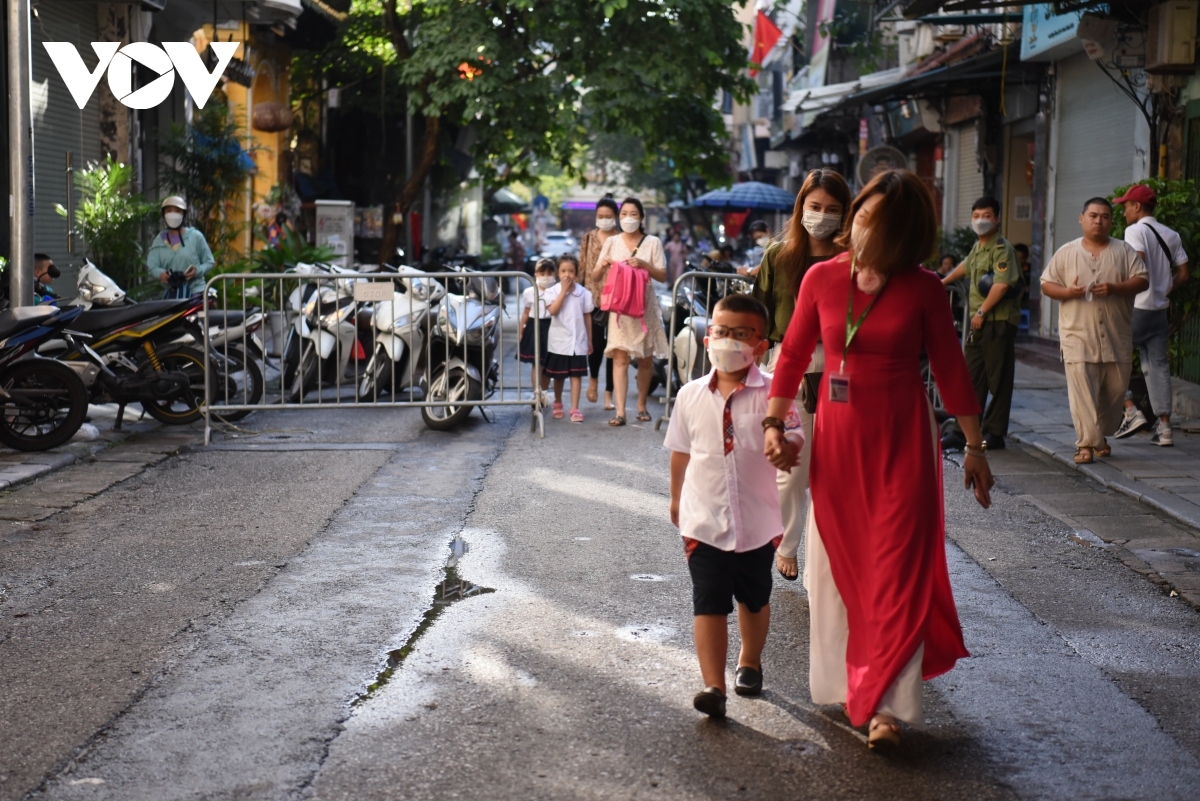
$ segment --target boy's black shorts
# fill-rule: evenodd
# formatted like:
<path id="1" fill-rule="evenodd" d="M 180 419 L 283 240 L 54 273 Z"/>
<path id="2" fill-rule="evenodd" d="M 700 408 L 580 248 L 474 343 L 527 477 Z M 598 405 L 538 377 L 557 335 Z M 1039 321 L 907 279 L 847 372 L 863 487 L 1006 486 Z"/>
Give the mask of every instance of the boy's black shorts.
<path id="1" fill-rule="evenodd" d="M 693 585 L 693 597 L 694 615 L 728 615 L 734 611 L 733 598 L 745 605 L 752 613 L 756 613 L 769 603 L 773 582 L 771 570 L 776 548 L 773 542 L 748 552 L 723 551 L 705 543 L 685 538 L 685 549 Z"/>

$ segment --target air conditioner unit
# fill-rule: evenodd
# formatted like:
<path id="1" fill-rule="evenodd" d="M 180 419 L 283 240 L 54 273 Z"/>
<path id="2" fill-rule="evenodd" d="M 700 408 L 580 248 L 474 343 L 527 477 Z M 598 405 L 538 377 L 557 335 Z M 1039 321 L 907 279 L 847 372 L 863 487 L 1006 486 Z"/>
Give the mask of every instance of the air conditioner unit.
<path id="1" fill-rule="evenodd" d="M 1150 13 L 1147 35 L 1147 46 L 1146 71 L 1154 73 L 1190 72 L 1196 60 L 1197 26 L 1197 0 L 1175 0 L 1152 7 Z"/>

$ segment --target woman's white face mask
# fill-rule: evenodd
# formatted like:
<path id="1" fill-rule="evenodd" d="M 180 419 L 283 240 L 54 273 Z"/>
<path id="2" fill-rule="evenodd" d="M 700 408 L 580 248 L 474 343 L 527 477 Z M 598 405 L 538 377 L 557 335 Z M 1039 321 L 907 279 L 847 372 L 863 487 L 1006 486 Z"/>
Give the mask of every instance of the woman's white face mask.
<path id="1" fill-rule="evenodd" d="M 617 224 L 617 221 L 611 217 L 596 217 L 596 226 L 599 230 L 607 232 L 615 228 Z"/>
<path id="2" fill-rule="evenodd" d="M 620 219 L 620 225 L 623 232 L 628 233 L 633 233 L 639 231 L 641 227 L 641 219 L 638 217 L 627 216 Z"/>
<path id="3" fill-rule="evenodd" d="M 841 214 L 830 214 L 812 210 L 804 210 L 802 216 L 802 225 L 813 239 L 825 240 L 832 236 L 841 228 L 842 218 Z"/>
<path id="4" fill-rule="evenodd" d="M 172 229 L 178 229 L 182 224 L 184 216 L 182 213 L 174 212 L 168 212 L 163 215 L 168 227 Z"/>

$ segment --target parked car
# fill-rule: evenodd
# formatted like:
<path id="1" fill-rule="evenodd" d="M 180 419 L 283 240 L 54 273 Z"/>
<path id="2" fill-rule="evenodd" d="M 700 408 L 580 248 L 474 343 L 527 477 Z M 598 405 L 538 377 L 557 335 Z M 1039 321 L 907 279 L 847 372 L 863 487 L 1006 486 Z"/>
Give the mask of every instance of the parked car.
<path id="1" fill-rule="evenodd" d="M 572 233 L 565 231 L 550 231 L 545 234 L 543 239 L 544 243 L 540 255 L 547 257 L 556 257 L 566 254 L 577 254 L 580 246 Z"/>

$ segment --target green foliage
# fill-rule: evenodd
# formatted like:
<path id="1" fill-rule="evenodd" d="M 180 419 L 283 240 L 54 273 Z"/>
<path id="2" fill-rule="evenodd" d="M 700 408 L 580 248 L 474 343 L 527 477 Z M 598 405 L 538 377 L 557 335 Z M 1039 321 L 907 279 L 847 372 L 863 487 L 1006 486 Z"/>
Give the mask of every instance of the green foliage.
<path id="1" fill-rule="evenodd" d="M 645 143 L 636 168 L 651 172 L 662 165 L 662 153 L 671 153 L 670 170 L 678 176 L 697 175 L 721 184 L 729 180 L 724 122 L 713 102 L 723 90 L 747 99 L 755 87 L 739 74 L 748 62 L 734 0 L 421 0 L 395 3 L 399 45 L 388 38 L 383 0 L 356 0 L 336 43 L 296 65 L 300 84 L 354 87 L 362 107 L 400 115 L 409 101 L 414 113 L 441 119 L 443 136 L 469 150 L 476 170 L 493 186 L 534 178 L 540 168 L 551 164 L 575 176 L 579 171 L 576 155 L 600 134 L 621 134 Z"/>
<path id="2" fill-rule="evenodd" d="M 849 55 L 863 74 L 873 72 L 895 64 L 898 45 L 894 36 L 874 19 L 874 4 L 859 0 L 852 2 L 842 1 L 837 4 L 833 20 L 820 25 L 821 33 L 833 40 L 835 46 Z"/>
<path id="3" fill-rule="evenodd" d="M 1172 180 L 1152 178 L 1138 182 L 1154 189 L 1157 199 L 1154 216 L 1157 221 L 1174 230 L 1180 235 L 1190 265 L 1198 265 L 1197 257 L 1200 252 L 1200 188 L 1194 180 Z M 1193 271 L 1193 277 L 1170 295 L 1171 336 L 1170 353 L 1173 371 L 1177 368 L 1184 355 L 1179 344 L 1179 333 L 1182 326 L 1200 310 L 1200 282 Z M 1113 237 L 1122 238 L 1127 225 L 1122 204 L 1113 207 Z M 1108 199 L 1122 196 L 1133 184 L 1116 187 Z"/>
<path id="4" fill-rule="evenodd" d="M 280 272 L 299 263 L 314 263 L 327 262 L 335 256 L 333 249 L 325 245 L 311 245 L 302 237 L 298 235 L 288 226 L 284 226 L 282 237 L 276 246 L 264 248 L 255 254 L 254 264 L 260 271 Z"/>
<path id="5" fill-rule="evenodd" d="M 965 258 L 978 240 L 977 236 L 969 226 L 963 226 L 949 231 L 942 231 L 939 238 L 939 252 L 933 257 L 935 267 L 943 254 L 953 254 L 960 261 Z"/>
<path id="6" fill-rule="evenodd" d="M 192 126 L 173 125 L 162 144 L 162 179 L 169 189 L 182 195 L 188 203 L 188 223 L 200 230 L 207 239 L 218 267 L 233 259 L 232 245 L 242 228 L 241 215 L 236 207 L 253 169 L 245 162 L 238 135 L 242 128 L 220 96 L 215 94 L 205 108 L 195 113 Z"/>
<path id="7" fill-rule="evenodd" d="M 133 167 L 116 161 L 109 156 L 103 163 L 89 163 L 85 169 L 74 172 L 74 183 L 82 197 L 71 222 L 75 233 L 83 239 L 93 262 L 122 286 L 132 286 L 142 274 L 144 226 L 152 220 L 158 207 L 130 190 L 136 176 Z M 66 218 L 69 212 L 61 205 L 56 205 L 56 213 Z"/>

